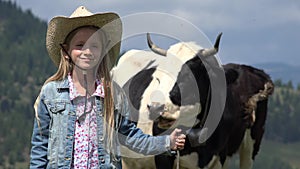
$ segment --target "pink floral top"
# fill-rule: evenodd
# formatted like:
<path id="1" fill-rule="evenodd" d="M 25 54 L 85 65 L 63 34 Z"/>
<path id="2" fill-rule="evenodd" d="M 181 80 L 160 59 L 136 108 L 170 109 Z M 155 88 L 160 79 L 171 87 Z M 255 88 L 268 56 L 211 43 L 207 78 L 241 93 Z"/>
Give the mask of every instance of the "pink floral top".
<path id="1" fill-rule="evenodd" d="M 100 81 L 101 80 L 96 80 L 96 86 L 97 86 L 95 91 L 92 95 L 88 96 L 86 106 L 86 112 L 84 115 L 85 101 L 85 96 L 80 95 L 76 90 L 73 83 L 71 75 L 69 73 L 68 78 L 70 86 L 70 98 L 74 105 L 76 105 L 76 115 L 81 120 L 76 120 L 75 126 L 75 130 L 73 156 L 72 168 L 77 169 L 91 169 L 98 168 L 99 164 L 98 159 L 98 154 L 97 131 L 97 124 L 96 115 L 95 96 L 99 96 L 104 98 L 104 91 L 103 86 Z"/>

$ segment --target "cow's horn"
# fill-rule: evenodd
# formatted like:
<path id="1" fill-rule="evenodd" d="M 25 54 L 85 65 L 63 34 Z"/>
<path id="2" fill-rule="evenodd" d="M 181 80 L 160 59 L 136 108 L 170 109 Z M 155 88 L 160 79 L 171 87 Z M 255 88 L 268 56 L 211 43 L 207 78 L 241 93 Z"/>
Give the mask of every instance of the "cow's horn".
<path id="1" fill-rule="evenodd" d="M 155 45 L 152 41 L 150 37 L 150 35 L 151 34 L 147 33 L 147 42 L 150 49 L 155 53 L 160 55 L 165 56 L 167 55 L 167 51 L 166 50 L 159 47 Z"/>
<path id="2" fill-rule="evenodd" d="M 214 48 L 208 49 L 204 49 L 201 51 L 201 55 L 204 56 L 204 57 L 213 55 L 217 53 L 219 49 L 219 45 L 222 34 L 222 32 L 217 36 L 216 41 L 214 45 Z"/>

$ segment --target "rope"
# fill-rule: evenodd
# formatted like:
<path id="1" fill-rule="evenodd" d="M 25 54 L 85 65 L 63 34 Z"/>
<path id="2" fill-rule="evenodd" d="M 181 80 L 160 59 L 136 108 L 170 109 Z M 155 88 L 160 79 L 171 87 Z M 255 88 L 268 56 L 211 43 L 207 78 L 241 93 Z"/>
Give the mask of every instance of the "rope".
<path id="1" fill-rule="evenodd" d="M 177 151 L 177 157 L 176 161 L 177 159 L 176 165 L 176 169 L 179 169 L 180 165 L 179 167 L 179 162 L 180 154 L 178 149 Z"/>

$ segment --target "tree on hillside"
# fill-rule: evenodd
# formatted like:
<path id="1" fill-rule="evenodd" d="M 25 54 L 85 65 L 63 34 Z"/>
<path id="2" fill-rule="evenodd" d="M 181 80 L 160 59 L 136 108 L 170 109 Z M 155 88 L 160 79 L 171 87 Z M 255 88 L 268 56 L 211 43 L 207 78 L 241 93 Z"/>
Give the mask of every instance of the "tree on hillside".
<path id="1" fill-rule="evenodd" d="M 291 81 L 286 83 L 282 83 L 280 79 L 274 82 L 276 87 L 274 92 L 272 96 L 270 97 L 268 115 L 266 125 L 266 131 L 265 138 L 279 141 L 284 142 L 293 142 L 300 141 L 300 127 L 298 123 L 300 119 L 300 107 L 299 103 L 300 97 L 300 90 L 294 89 Z"/>
<path id="2" fill-rule="evenodd" d="M 0 0 L 0 93 L 0 152 L 0 166 L 10 166 L 7 168 L 15 168 L 14 164 L 18 162 L 24 162 L 28 163 L 29 155 L 30 140 L 32 129 L 34 113 L 33 108 L 33 103 L 37 96 L 41 86 L 47 77 L 54 73 L 55 68 L 47 54 L 45 46 L 45 38 L 47 23 L 34 16 L 29 10 L 23 11 L 13 2 Z"/>

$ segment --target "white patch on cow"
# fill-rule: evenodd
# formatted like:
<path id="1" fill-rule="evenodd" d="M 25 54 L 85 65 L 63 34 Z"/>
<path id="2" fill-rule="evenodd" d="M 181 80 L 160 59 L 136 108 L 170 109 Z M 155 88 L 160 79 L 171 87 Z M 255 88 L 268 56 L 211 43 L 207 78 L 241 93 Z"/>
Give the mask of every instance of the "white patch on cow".
<path id="1" fill-rule="evenodd" d="M 240 163 L 240 169 L 252 169 L 253 163 L 252 155 L 253 153 L 253 147 L 255 142 L 256 141 L 251 138 L 251 129 L 247 129 L 244 136 L 243 140 L 239 149 Z"/>
<path id="2" fill-rule="evenodd" d="M 189 60 L 196 55 L 199 50 L 203 49 L 204 48 L 198 45 L 194 42 L 182 42 L 171 46 L 167 52 L 167 55 L 170 56 L 176 57 L 182 61 L 184 63 Z"/>
<path id="3" fill-rule="evenodd" d="M 232 157 L 228 156 L 227 156 L 223 165 L 222 169 L 229 169 L 229 164 L 231 160 Z"/>
<path id="4" fill-rule="evenodd" d="M 194 152 L 188 155 L 180 156 L 180 161 L 179 163 L 180 169 L 201 169 L 198 167 L 198 163 L 199 157 L 198 153 Z M 220 160 L 218 156 L 213 156 L 212 160 L 209 163 L 205 168 L 206 169 L 222 169 L 222 164 L 221 166 Z M 177 159 L 176 159 L 174 164 L 174 168 L 176 168 L 176 165 Z"/>
<path id="5" fill-rule="evenodd" d="M 165 73 L 167 72 L 161 71 L 160 71 L 159 67 L 158 70 L 154 72 L 153 77 L 154 80 L 151 82 L 144 92 L 143 97 L 141 101 L 141 104 L 139 117 L 138 124 L 137 126 L 142 129 L 145 133 L 153 135 L 152 134 L 152 129 L 153 121 L 149 119 L 149 112 L 147 106 L 153 102 L 158 102 L 162 104 L 170 104 L 171 102 L 169 98 L 169 97 L 158 98 L 158 92 L 160 96 L 169 96 L 169 92 L 172 88 L 172 87 L 175 82 L 176 77 L 175 77 L 170 74 Z M 159 81 L 168 82 L 167 84 L 165 83 L 160 83 L 156 80 L 154 79 L 159 79 Z M 155 96 L 152 95 L 157 95 Z"/>
<path id="6" fill-rule="evenodd" d="M 199 158 L 197 153 L 195 152 L 192 153 L 188 155 L 180 156 L 179 164 L 180 168 L 181 169 L 199 169 L 198 164 L 198 160 Z M 176 164 L 177 160 L 176 158 L 174 165 L 174 168 L 176 168 Z"/>
<path id="7" fill-rule="evenodd" d="M 176 127 L 181 125 L 187 127 L 191 127 L 197 122 L 197 118 L 196 118 L 200 111 L 201 111 L 201 107 L 200 103 L 196 103 L 195 105 L 181 106 L 180 109 L 180 115 L 177 119 L 173 126 Z"/>
<path id="8" fill-rule="evenodd" d="M 218 156 L 213 156 L 212 160 L 210 161 L 206 168 L 209 169 L 222 169 L 222 164 L 221 166 L 220 160 Z"/>
<path id="9" fill-rule="evenodd" d="M 125 169 L 156 169 L 155 165 L 154 158 L 132 158 L 122 157 L 122 168 Z"/>
<path id="10" fill-rule="evenodd" d="M 149 51 L 135 50 L 130 50 L 120 57 L 119 62 L 118 60 L 118 65 L 111 70 L 111 73 L 113 77 L 113 80 L 123 87 L 126 82 L 140 71 L 147 66 L 147 64 L 154 60 L 154 61 L 161 56 Z M 153 63 L 150 67 L 157 65 L 158 64 Z"/>

